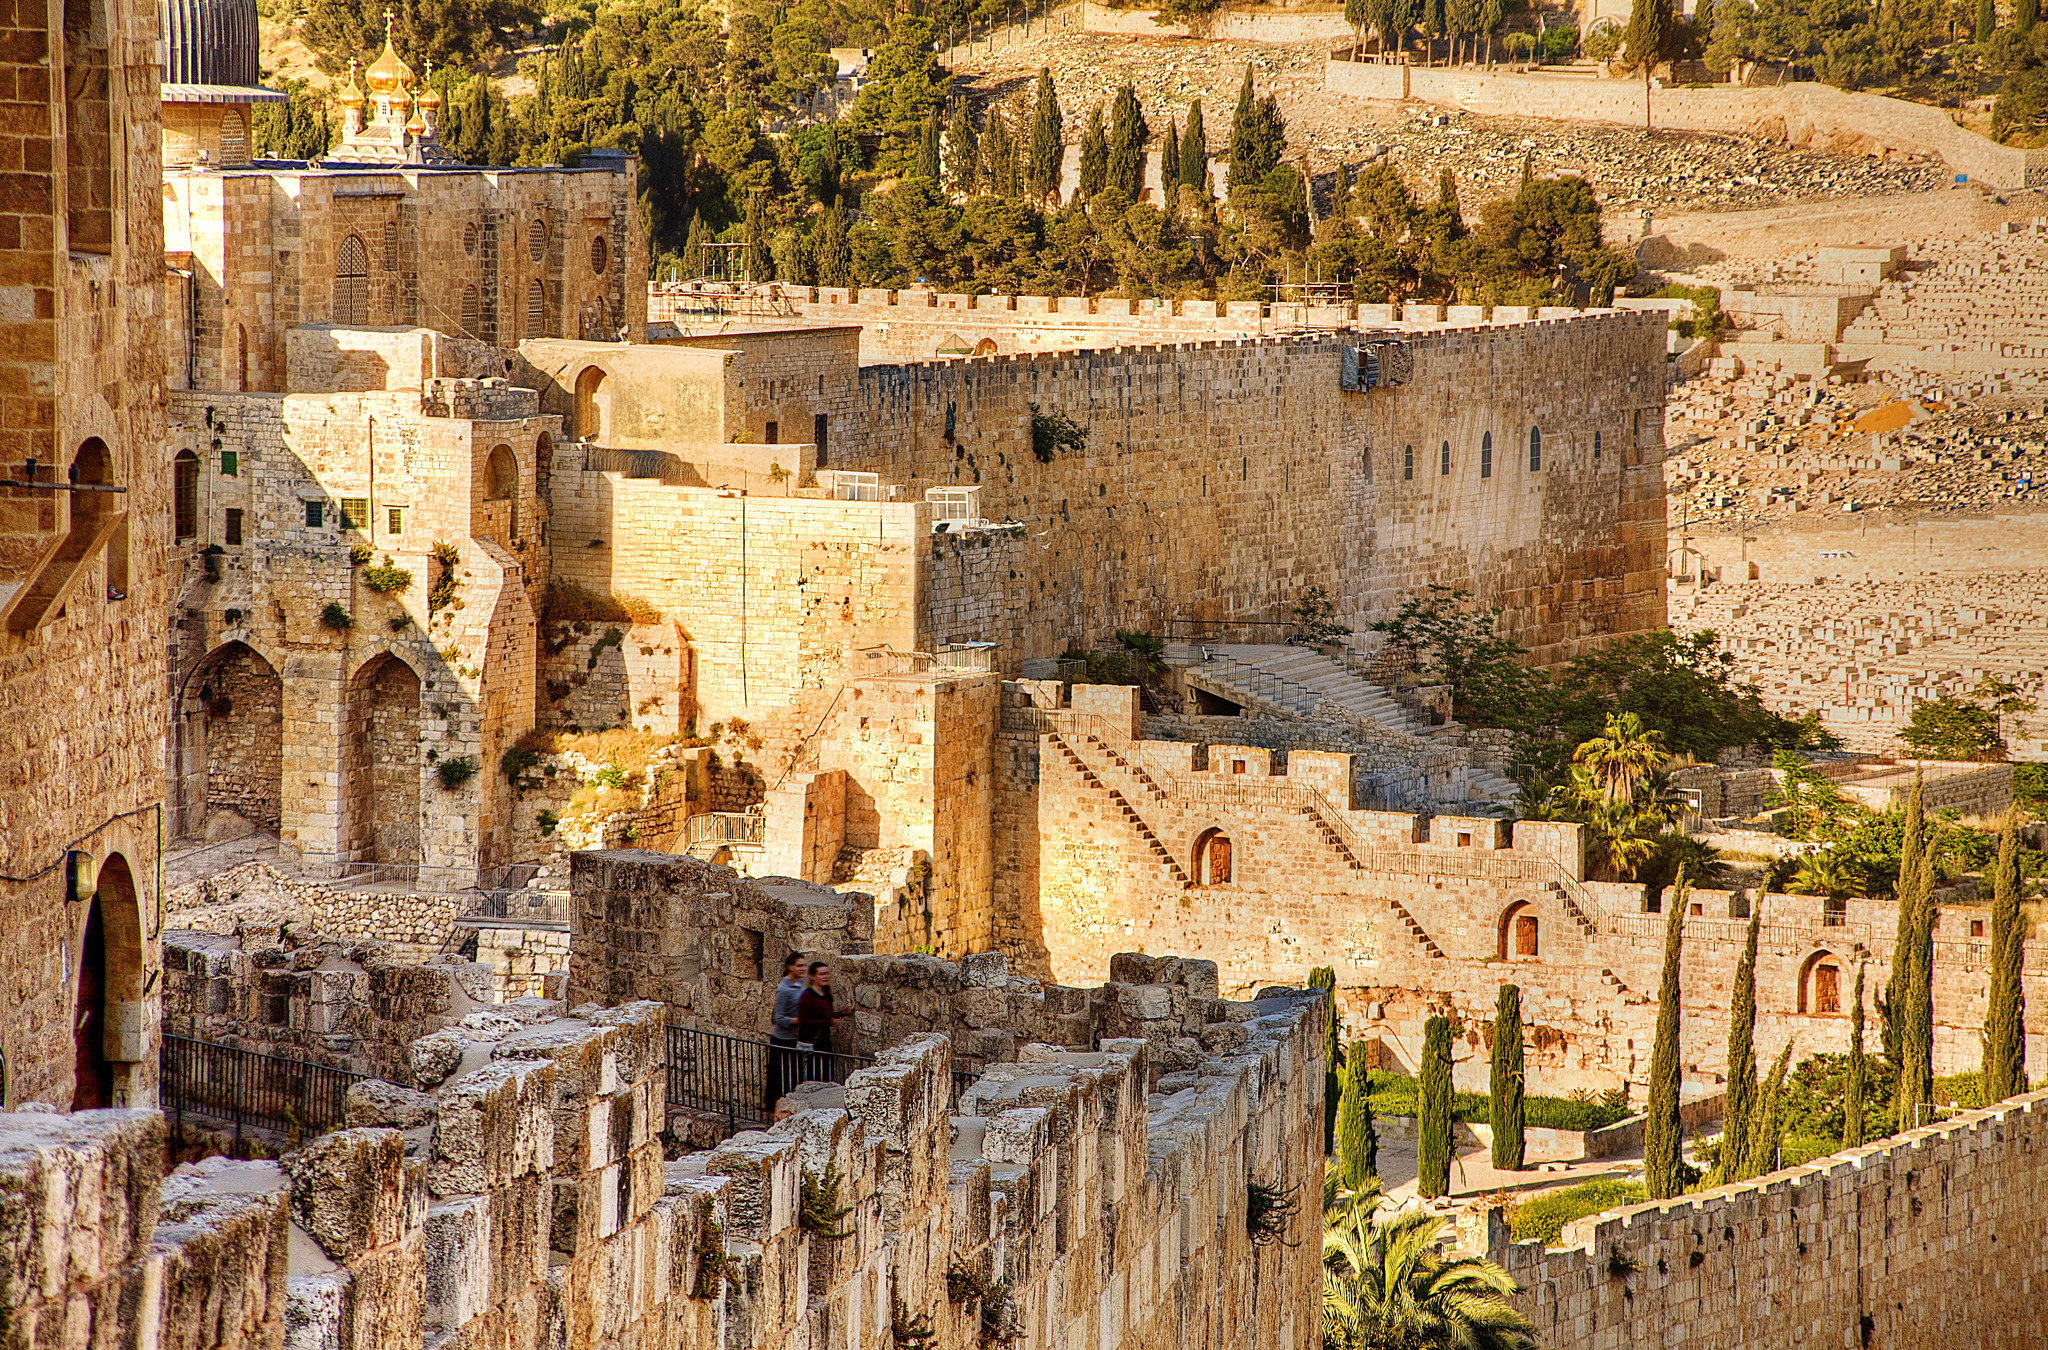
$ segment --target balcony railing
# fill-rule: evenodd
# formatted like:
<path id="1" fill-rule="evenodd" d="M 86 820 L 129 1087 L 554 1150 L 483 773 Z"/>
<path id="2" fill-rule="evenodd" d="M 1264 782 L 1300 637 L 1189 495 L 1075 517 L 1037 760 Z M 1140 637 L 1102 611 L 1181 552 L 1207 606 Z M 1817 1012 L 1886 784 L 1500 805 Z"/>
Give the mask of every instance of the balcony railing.
<path id="1" fill-rule="evenodd" d="M 369 1076 L 325 1065 L 270 1055 L 233 1046 L 166 1034 L 160 1052 L 160 1097 L 163 1110 L 181 1125 L 186 1114 L 201 1115 L 232 1123 L 238 1143 L 247 1126 L 308 1137 L 343 1126 L 349 1087 Z"/>
<path id="2" fill-rule="evenodd" d="M 672 1026 L 667 1028 L 666 1092 L 669 1109 L 680 1109 L 715 1118 L 722 1116 L 728 1133 L 772 1124 L 775 1102 L 788 1091 L 806 1082 L 825 1081 L 844 1084 L 852 1074 L 875 1063 L 873 1056 L 772 1046 L 764 1041 L 693 1028 Z M 981 1072 L 978 1063 L 956 1058 L 950 1095 L 953 1104 Z"/>

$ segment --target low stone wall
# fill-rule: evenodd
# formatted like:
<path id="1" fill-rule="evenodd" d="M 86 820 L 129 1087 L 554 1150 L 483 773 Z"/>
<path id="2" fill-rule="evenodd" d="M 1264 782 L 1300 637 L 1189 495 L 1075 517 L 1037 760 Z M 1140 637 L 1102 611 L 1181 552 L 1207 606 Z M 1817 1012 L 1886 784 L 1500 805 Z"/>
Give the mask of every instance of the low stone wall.
<path id="1" fill-rule="evenodd" d="M 1664 88 L 1650 93 L 1650 121 L 1662 128 L 1761 135 L 1798 145 L 1829 144 L 1848 151 L 1871 153 L 1893 148 L 1936 157 L 1971 179 L 2007 189 L 2048 185 L 2048 150 L 2023 150 L 1999 145 L 1953 124 L 1945 110 L 1877 95 L 1848 93 L 1821 84 L 1797 83 L 1771 88 Z M 1390 100 L 1412 98 L 1491 115 L 1645 125 L 1644 91 L 1640 80 L 1548 76 L 1469 68 L 1433 68 L 1333 60 L 1325 62 L 1324 86 L 1331 92 L 1362 98 Z"/>
<path id="2" fill-rule="evenodd" d="M 169 891 L 166 898 L 166 926 L 230 935 L 245 928 L 278 928 L 296 921 L 311 931 L 395 945 L 422 954 L 440 949 L 454 921 L 474 900 L 474 894 L 414 892 L 403 888 L 350 890 L 347 886 L 290 876 L 265 861 L 251 861 Z"/>
<path id="3" fill-rule="evenodd" d="M 406 1052 L 412 1041 L 496 1001 L 492 967 L 452 961 L 425 965 L 403 963 L 385 944 L 324 938 L 289 929 L 282 935 L 241 938 L 171 928 L 162 935 L 164 960 L 163 1029 L 166 1033 L 407 1081 Z"/>
<path id="4" fill-rule="evenodd" d="M 1752 1181 L 1675 1200 L 1634 1206 L 1566 1224 L 1559 1248 L 1512 1241 L 1498 1208 L 1489 1216 L 1488 1253 L 1522 1286 L 1516 1301 L 1534 1321 L 1545 1350 L 1601 1350 L 1646 1344 L 1704 1349 L 1736 1345 L 2021 1346 L 2035 1343 L 2040 1291 L 2048 1277 L 2048 1249 L 2038 1239 L 2048 1215 L 2048 1093 L 2034 1093 L 1885 1141 Z"/>

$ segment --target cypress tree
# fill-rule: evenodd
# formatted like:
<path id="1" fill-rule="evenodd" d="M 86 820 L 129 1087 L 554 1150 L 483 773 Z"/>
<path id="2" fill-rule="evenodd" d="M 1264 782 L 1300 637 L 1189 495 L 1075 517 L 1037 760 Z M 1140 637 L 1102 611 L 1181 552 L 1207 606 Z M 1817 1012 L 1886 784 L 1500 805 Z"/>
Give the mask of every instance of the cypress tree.
<path id="1" fill-rule="evenodd" d="M 937 184 L 940 180 L 941 148 L 941 126 L 938 109 L 934 107 L 927 113 L 921 128 L 915 172 Z"/>
<path id="2" fill-rule="evenodd" d="M 1996 32 L 1996 16 L 1994 0 L 1978 0 L 1975 24 L 1975 39 L 1980 43 L 1988 42 Z"/>
<path id="3" fill-rule="evenodd" d="M 743 228 L 741 258 L 742 266 L 749 281 L 758 282 L 770 279 L 773 268 L 767 246 L 763 198 L 764 192 L 756 191 L 749 196 Z"/>
<path id="4" fill-rule="evenodd" d="M 1931 980 L 1934 866 L 1934 850 L 1924 831 L 1921 781 L 1917 773 L 1907 809 L 1906 835 L 1914 851 L 1910 872 L 1902 852 L 1899 926 L 1893 975 L 1896 985 L 1890 1014 L 1895 1021 L 1899 1072 L 1897 1099 L 1899 1129 L 1906 1130 L 1927 1123 L 1933 1105 Z"/>
<path id="5" fill-rule="evenodd" d="M 1247 61 L 1239 96 L 1230 127 L 1228 147 L 1229 180 L 1233 189 L 1253 180 L 1240 169 L 1253 159 L 1251 143 L 1255 137 L 1258 105 L 1253 79 L 1252 66 Z"/>
<path id="6" fill-rule="evenodd" d="M 1761 903 L 1753 904 L 1743 954 L 1737 968 L 1731 1002 L 1723 1135 L 1716 1170 L 1717 1181 L 1729 1180 L 1745 1149 L 1757 1092 L 1753 1038 L 1755 1022 L 1755 970 Z"/>
<path id="7" fill-rule="evenodd" d="M 1436 1016 L 1427 1020 L 1419 1070 L 1418 1116 L 1418 1194 L 1426 1198 L 1437 1198 L 1448 1194 L 1450 1165 L 1452 1157 L 1452 1070 L 1450 1024 L 1446 1017 Z"/>
<path id="8" fill-rule="evenodd" d="M 1859 961 L 1855 986 L 1855 996 L 1851 1014 L 1848 1078 L 1844 1096 L 1844 1128 L 1842 1140 L 1844 1148 L 1857 1147 L 1865 1142 L 1865 1097 L 1867 1064 L 1864 1047 L 1864 996 L 1866 965 Z"/>
<path id="9" fill-rule="evenodd" d="M 2022 35 L 2028 35 L 2039 18 L 2039 0 L 2016 0 L 2014 8 L 2014 27 Z"/>
<path id="10" fill-rule="evenodd" d="M 1681 1155 L 1682 1123 L 1679 1117 L 1680 1076 L 1680 961 L 1683 917 L 1687 909 L 1688 886 L 1682 873 L 1668 908 L 1664 959 L 1651 1064 L 1644 1135 L 1646 1196 L 1651 1199 L 1673 1198 L 1682 1192 Z"/>
<path id="11" fill-rule="evenodd" d="M 1325 1156 L 1334 1153 L 1335 1132 L 1342 1088 L 1341 1067 L 1344 1061 L 1340 1040 L 1341 1034 L 1340 1018 L 1335 999 L 1335 973 L 1332 967 L 1314 967 L 1308 975 L 1308 986 L 1326 992 L 1326 1022 L 1324 1042 L 1326 1070 L 1325 1077 Z"/>
<path id="12" fill-rule="evenodd" d="M 1189 108 L 1188 121 L 1183 129 L 1179 155 L 1180 180 L 1183 186 L 1199 192 L 1205 201 L 1211 198 L 1211 190 L 1208 154 L 1201 102 L 1197 98 Z"/>
<path id="13" fill-rule="evenodd" d="M 1784 1126 L 1784 1092 L 1791 1048 L 1789 1040 L 1784 1047 L 1762 1089 L 1748 1133 L 1740 1169 L 1732 1179 L 1744 1180 L 1776 1170 Z"/>
<path id="14" fill-rule="evenodd" d="M 681 265 L 684 276 L 691 279 L 704 278 L 707 273 L 708 264 L 707 235 L 701 216 L 692 213 L 687 231 L 685 244 L 681 257 Z"/>
<path id="15" fill-rule="evenodd" d="M 1078 194 L 1084 201 L 1101 192 L 1106 184 L 1108 164 L 1108 147 L 1100 105 L 1091 109 L 1080 145 Z"/>
<path id="16" fill-rule="evenodd" d="M 1108 149 L 1107 186 L 1119 189 L 1133 201 L 1138 200 L 1143 186 L 1144 153 L 1149 131 L 1132 84 L 1127 81 L 1118 89 L 1112 104 Z"/>
<path id="17" fill-rule="evenodd" d="M 945 166 L 948 186 L 962 195 L 973 195 L 978 179 L 978 139 L 973 125 L 971 111 L 966 98 L 955 101 L 945 136 Z"/>
<path id="18" fill-rule="evenodd" d="M 1059 191 L 1063 153 L 1063 118 L 1049 70 L 1042 67 L 1038 76 L 1026 178 L 1026 192 L 1035 203 L 1056 197 Z"/>
<path id="19" fill-rule="evenodd" d="M 1499 986 L 1491 1049 L 1490 1094 L 1490 1116 L 1492 1136 L 1492 1166 L 1499 1170 L 1521 1170 L 1525 1161 L 1524 1118 L 1525 1075 L 1523 1038 L 1518 985 L 1507 984 Z"/>
<path id="20" fill-rule="evenodd" d="M 2010 806 L 2001 827 L 1998 858 L 1994 870 L 1994 899 L 1991 924 L 1989 997 L 1984 1035 L 1983 1074 L 1983 1100 L 1988 1103 L 2028 1091 L 2024 1071 L 2023 994 L 2021 984 L 2023 937 L 2017 869 L 2016 819 Z"/>
<path id="21" fill-rule="evenodd" d="M 1899 872 L 1895 888 L 1896 916 L 1894 956 L 1883 994 L 1879 999 L 1881 1052 L 1896 1067 L 1902 1063 L 1901 1037 L 1902 997 L 1910 976 L 1906 956 L 1911 951 L 1914 913 L 1909 899 L 1917 879 L 1924 832 L 1921 780 L 1917 770 L 1903 821 Z"/>
<path id="22" fill-rule="evenodd" d="M 1348 1191 L 1358 1191 L 1377 1171 L 1377 1141 L 1369 1099 L 1370 1092 L 1367 1047 L 1363 1041 L 1353 1042 L 1345 1058 L 1346 1064 L 1339 1108 L 1336 1146 L 1339 1186 Z"/>
<path id="23" fill-rule="evenodd" d="M 1162 139 L 1159 177 L 1161 189 L 1160 198 L 1162 209 L 1169 211 L 1173 209 L 1180 184 L 1179 153 L 1179 132 L 1174 120 L 1170 115 L 1168 127 Z"/>

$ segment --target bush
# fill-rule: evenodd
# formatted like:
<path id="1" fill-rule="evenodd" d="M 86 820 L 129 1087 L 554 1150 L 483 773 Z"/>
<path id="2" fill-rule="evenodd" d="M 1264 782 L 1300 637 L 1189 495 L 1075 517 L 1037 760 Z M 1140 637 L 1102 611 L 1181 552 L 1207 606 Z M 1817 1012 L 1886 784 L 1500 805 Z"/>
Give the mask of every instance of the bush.
<path id="1" fill-rule="evenodd" d="M 1645 1199 L 1644 1187 L 1641 1182 L 1599 1179 L 1539 1195 L 1509 1208 L 1507 1218 L 1512 1236 L 1517 1241 L 1541 1240 L 1547 1245 L 1558 1243 L 1563 1226 L 1573 1220 L 1623 1206 L 1640 1203 Z"/>
<path id="2" fill-rule="evenodd" d="M 362 567 L 370 563 L 372 556 L 372 551 L 367 544 L 357 543 L 350 546 L 349 552 L 352 565 L 356 567 Z"/>
<path id="3" fill-rule="evenodd" d="M 387 554 L 382 565 L 365 568 L 362 574 L 364 582 L 371 590 L 381 594 L 403 593 L 413 584 L 413 574 L 409 571 L 394 565 L 392 557 Z"/>
<path id="4" fill-rule="evenodd" d="M 441 787 L 448 790 L 455 790 L 467 783 L 476 775 L 479 767 L 474 757 L 455 757 L 440 760 L 435 767 Z"/>
<path id="5" fill-rule="evenodd" d="M 1035 459 L 1049 464 L 1060 451 L 1085 452 L 1088 433 L 1060 411 L 1042 412 L 1038 403 L 1029 403 L 1031 444 Z"/>
<path id="6" fill-rule="evenodd" d="M 336 631 L 345 631 L 351 627 L 353 621 L 349 611 L 337 602 L 329 601 L 320 613 L 320 622 L 323 626 Z"/>
<path id="7" fill-rule="evenodd" d="M 1530 1095 L 1524 1097 L 1525 1127 L 1581 1132 L 1603 1128 L 1633 1114 L 1627 1106 L 1597 1101 Z M 1414 1117 L 1417 1113 L 1418 1080 L 1410 1075 L 1376 1071 L 1371 1078 L 1370 1106 L 1375 1115 Z M 1469 1123 L 1490 1123 L 1490 1099 L 1485 1093 L 1459 1092 L 1453 1095 L 1453 1118 Z"/>
<path id="8" fill-rule="evenodd" d="M 640 624 L 660 622 L 663 612 L 641 598 L 625 594 L 596 592 L 571 581 L 559 580 L 551 583 L 544 603 L 542 617 L 544 622 L 618 622 Z"/>

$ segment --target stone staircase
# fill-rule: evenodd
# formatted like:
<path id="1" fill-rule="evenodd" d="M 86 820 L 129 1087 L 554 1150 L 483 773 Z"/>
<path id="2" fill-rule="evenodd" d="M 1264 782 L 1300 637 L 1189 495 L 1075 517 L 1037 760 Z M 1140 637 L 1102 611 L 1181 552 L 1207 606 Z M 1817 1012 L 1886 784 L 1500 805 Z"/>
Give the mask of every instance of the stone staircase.
<path id="1" fill-rule="evenodd" d="M 1388 902 L 1398 919 L 1410 934 L 1412 938 L 1431 958 L 1445 959 L 1445 953 L 1418 923 L 1411 913 L 1399 900 L 1389 897 Z"/>
<path id="2" fill-rule="evenodd" d="M 1325 700 L 1361 721 L 1371 721 L 1397 734 L 1427 739 L 1436 733 L 1423 718 L 1400 705 L 1387 690 L 1343 663 L 1310 647 L 1276 644 L 1176 644 L 1167 651 L 1170 663 L 1185 665 L 1189 684 L 1235 702 L 1265 705 L 1295 716 L 1312 717 Z M 1518 790 L 1514 782 L 1496 769 L 1472 764 L 1467 771 L 1468 798 L 1493 803 L 1513 800 Z"/>
<path id="3" fill-rule="evenodd" d="M 1147 846 L 1156 859 L 1183 889 L 1192 885 L 1191 879 L 1156 834 L 1120 790 L 1104 782 L 1059 733 L 1047 733 L 1048 737 L 1066 763 L 1089 785 L 1105 794 Z M 1159 800 L 1166 795 L 1141 771 L 1137 771 Z M 1118 762 L 1128 764 L 1118 756 Z"/>

